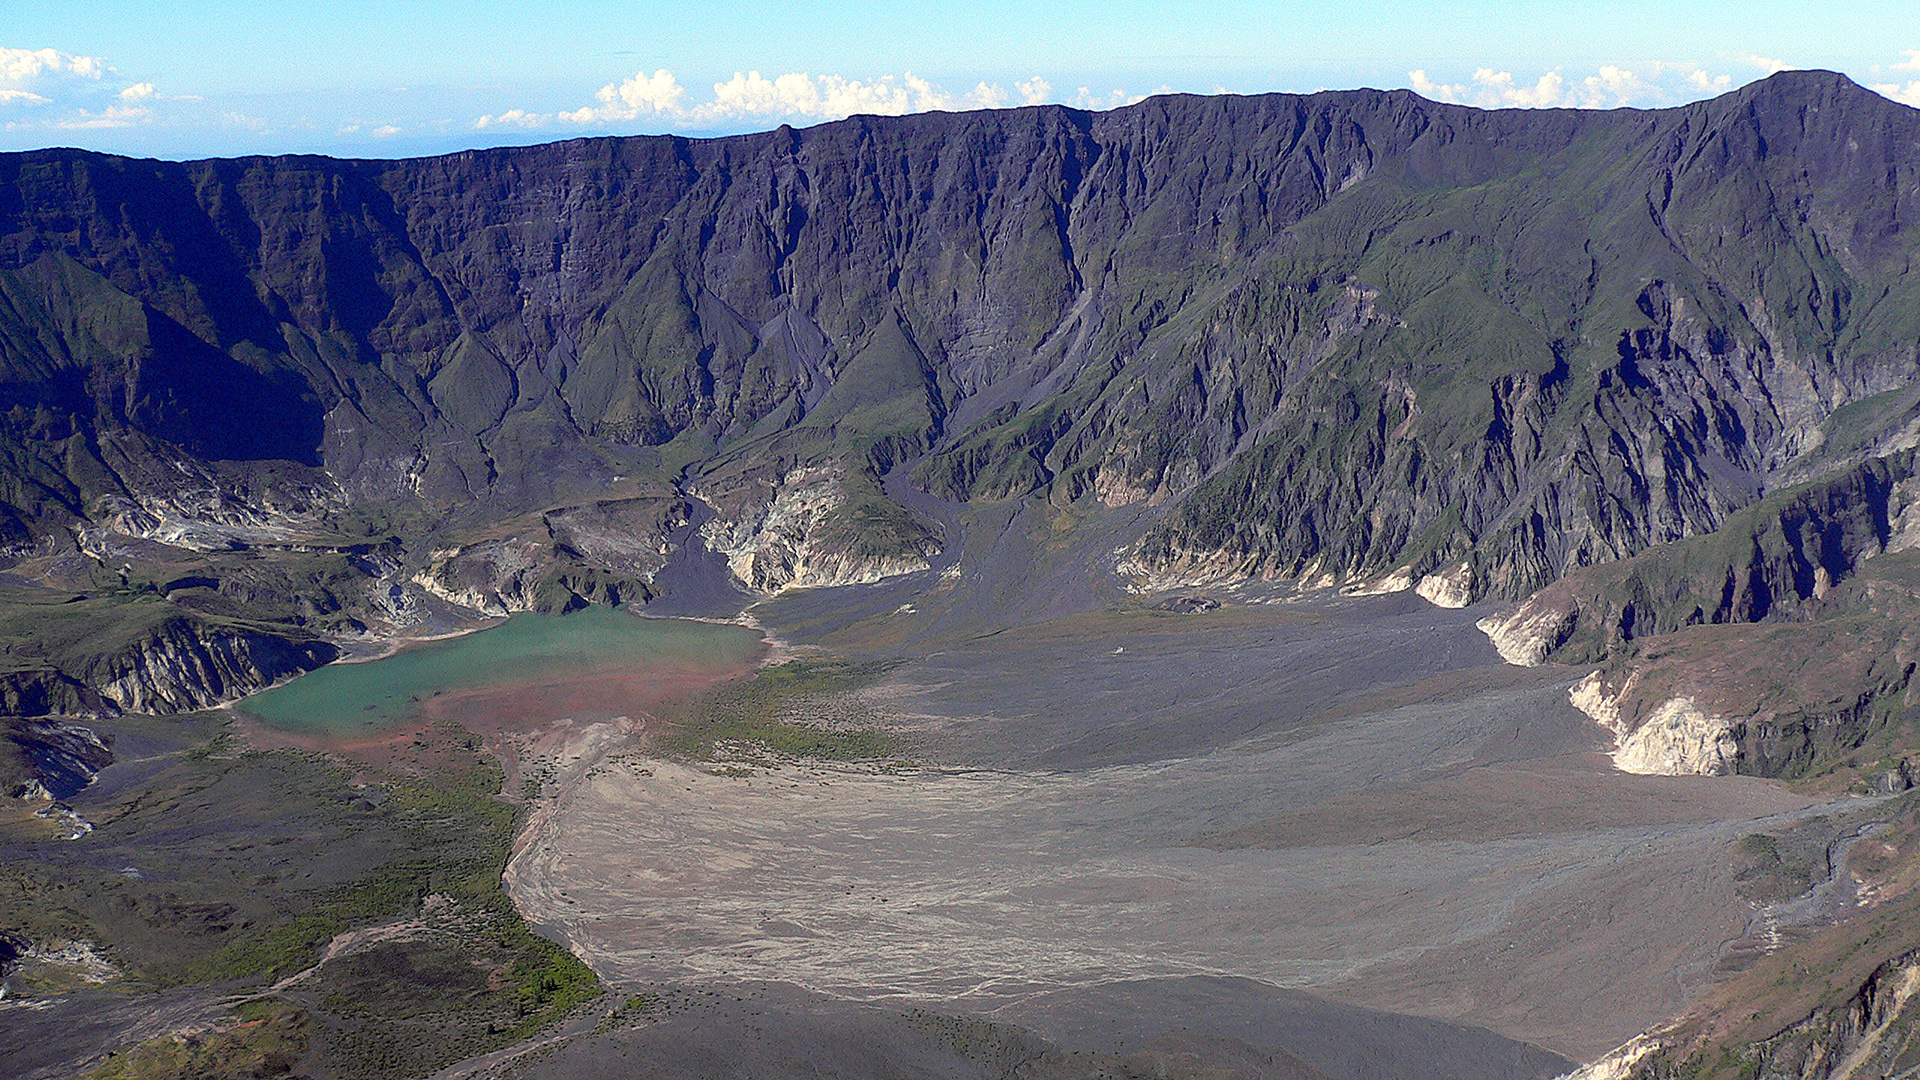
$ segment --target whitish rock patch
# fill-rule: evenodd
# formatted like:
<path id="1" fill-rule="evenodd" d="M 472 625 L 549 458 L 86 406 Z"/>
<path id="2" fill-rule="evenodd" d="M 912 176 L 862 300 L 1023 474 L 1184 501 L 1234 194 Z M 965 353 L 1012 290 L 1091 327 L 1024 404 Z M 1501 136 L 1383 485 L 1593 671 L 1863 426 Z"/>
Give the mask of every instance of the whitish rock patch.
<path id="1" fill-rule="evenodd" d="M 1651 775 L 1724 775 L 1732 772 L 1738 749 L 1730 720 L 1704 711 L 1692 696 L 1676 696 L 1663 701 L 1635 728 L 1625 719 L 1620 704 L 1632 687 L 1632 678 L 1616 693 L 1608 693 L 1601 675 L 1597 671 L 1575 685 L 1569 692 L 1570 703 L 1614 733 L 1616 744 L 1611 757 L 1621 771 Z"/>

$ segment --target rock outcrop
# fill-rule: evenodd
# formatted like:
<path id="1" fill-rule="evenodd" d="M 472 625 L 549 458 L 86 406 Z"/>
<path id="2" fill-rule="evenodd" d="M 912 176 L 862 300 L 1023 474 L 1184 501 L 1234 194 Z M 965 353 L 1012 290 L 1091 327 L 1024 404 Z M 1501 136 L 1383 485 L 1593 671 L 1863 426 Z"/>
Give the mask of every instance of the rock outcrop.
<path id="1" fill-rule="evenodd" d="M 1596 662 L 1640 639 L 1703 625 L 1797 620 L 1872 557 L 1913 547 L 1916 505 L 1915 458 L 1911 450 L 1859 463 L 1830 477 L 1773 494 L 1737 514 L 1711 534 L 1658 547 L 1636 557 L 1575 571 L 1516 605 L 1483 620 L 1480 626 L 1510 662 L 1535 665 L 1549 659 L 1569 663 Z"/>
<path id="2" fill-rule="evenodd" d="M 891 473 L 949 500 L 1027 499 L 1085 521 L 1122 507 L 1143 514 L 1122 560 L 1138 581 L 1163 586 L 1257 578 L 1331 587 L 1402 581 L 1445 606 L 1532 595 L 1560 578 L 1713 534 L 1764 504 L 1784 540 L 1699 617 L 1756 618 L 1818 595 L 1891 534 L 1865 537 L 1809 503 L 1810 533 L 1770 499 L 1793 484 L 1818 480 L 1866 526 L 1904 521 L 1880 462 L 1920 436 L 1910 313 L 1920 296 L 1906 176 L 1920 142 L 1920 115 L 1827 72 L 1786 72 L 1714 100 L 1657 112 L 1475 111 L 1398 91 L 1154 99 L 1102 114 L 1050 107 L 846 121 L 721 139 L 606 138 L 394 162 L 275 158 L 174 163 L 56 150 L 0 155 L 0 547 L 17 553 L 71 535 L 100 574 L 138 576 L 199 557 L 390 544 L 398 558 L 320 572 L 328 599 L 309 611 L 298 574 L 238 612 L 336 638 L 413 617 L 430 592 L 478 611 L 545 610 L 646 592 L 664 529 L 602 526 L 566 513 L 648 487 L 665 506 L 702 491 L 720 512 L 704 533 L 753 589 L 865 581 L 923 566 L 941 539 L 884 491 Z M 1499 624 L 1509 656 L 1562 658 L 1686 623 L 1693 607 L 1656 589 L 1600 611 L 1588 595 Z"/>
<path id="3" fill-rule="evenodd" d="M 455 532 L 577 501 L 658 466 L 666 443 L 697 482 L 717 454 L 881 470 L 919 455 L 917 483 L 950 499 L 1040 496 L 1062 505 L 1167 507 L 1132 559 L 1164 582 L 1230 575 L 1366 582 L 1403 567 L 1446 602 L 1527 595 L 1572 570 L 1715 530 L 1765 492 L 1912 439 L 1909 237 L 1898 228 L 1920 115 L 1825 72 L 1788 72 L 1713 101 L 1648 113 L 1476 110 L 1375 91 L 1209 98 L 1167 96 L 1098 115 L 1059 107 L 873 119 L 713 140 L 597 139 L 387 163 L 294 158 L 168 163 L 53 150 L 0 156 L 0 387 L 17 407 L 0 427 L 13 472 L 0 480 L 0 532 L 17 541 L 78 521 L 197 547 L 272 535 L 280 518 L 236 519 L 189 499 L 209 469 L 233 490 L 311 492 L 319 518 L 344 522 L 362 505 L 408 505 L 412 531 Z M 771 541 L 748 577 L 853 580 L 881 570 L 885 555 L 832 566 Z"/>
<path id="4" fill-rule="evenodd" d="M 1616 746 L 1611 755 L 1616 766 L 1627 773 L 1667 775 L 1721 775 L 1735 772 L 1741 752 L 1732 721 L 1704 712 L 1694 698 L 1685 696 L 1667 697 L 1630 723 L 1622 714 L 1621 699 L 1631 695 L 1634 676 L 1629 676 L 1628 685 L 1610 694 L 1602 676 L 1596 672 L 1574 686 L 1569 693 L 1570 703 L 1613 732 Z"/>
<path id="5" fill-rule="evenodd" d="M 846 471 L 830 466 L 801 467 L 757 484 L 755 489 L 720 501 L 727 509 L 704 525 L 699 534 L 709 550 L 723 554 L 733 575 L 747 588 L 763 593 L 786 589 L 869 583 L 930 568 L 929 559 L 940 551 L 939 542 L 921 528 L 887 529 L 861 520 L 848 489 Z"/>
<path id="6" fill-rule="evenodd" d="M 1573 688 L 1572 702 L 1614 733 L 1616 765 L 1635 772 L 1727 773 L 1789 776 L 1838 767 L 1913 708 L 1913 677 L 1920 650 L 1914 615 L 1920 612 L 1920 563 L 1914 554 L 1914 454 L 1905 451 L 1865 461 L 1833 476 L 1778 493 L 1735 515 L 1716 533 L 1663 546 L 1621 561 L 1574 572 L 1519 604 L 1478 623 L 1507 661 L 1525 666 L 1551 662 L 1604 665 Z"/>
<path id="7" fill-rule="evenodd" d="M 0 789 L 0 795 L 47 802 L 64 799 L 90 784 L 99 770 L 112 762 L 113 753 L 94 730 L 81 724 L 56 720 L 11 717 L 0 720 L 0 776 L 12 790 Z"/>
<path id="8" fill-rule="evenodd" d="M 167 622 L 146 639 L 125 650 L 101 654 L 80 665 L 73 678 L 95 690 L 101 700 L 120 712 L 170 713 L 196 710 L 234 700 L 332 660 L 338 649 L 328 642 L 291 640 L 263 630 L 244 627 L 205 626 L 184 618 Z"/>

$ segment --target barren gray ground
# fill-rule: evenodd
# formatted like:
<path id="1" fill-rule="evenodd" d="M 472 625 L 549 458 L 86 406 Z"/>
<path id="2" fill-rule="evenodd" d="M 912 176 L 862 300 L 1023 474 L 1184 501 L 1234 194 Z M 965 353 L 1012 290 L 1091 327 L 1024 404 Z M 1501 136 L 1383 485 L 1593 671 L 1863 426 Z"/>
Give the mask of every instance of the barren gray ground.
<path id="1" fill-rule="evenodd" d="M 1407 596 L 1309 609 L 1255 608 L 1190 618 L 1093 613 L 952 644 L 904 667 L 867 698 L 948 765 L 897 771 L 795 764 L 743 778 L 657 760 L 599 770 L 542 819 L 511 870 L 516 902 L 618 985 L 786 983 L 850 1000 L 922 1005 L 1035 1025 L 1126 981 L 1209 975 L 1314 990 L 1348 1002 L 1478 1024 L 1577 1058 L 1592 1057 L 1674 1011 L 1702 987 L 1722 944 L 1744 932 L 1747 915 L 1727 876 L 1727 842 L 1813 813 L 1806 800 L 1752 778 L 1637 778 L 1612 771 L 1592 724 L 1564 703 L 1570 672 L 1521 673 L 1497 665 L 1464 612 L 1439 611 Z"/>
<path id="2" fill-rule="evenodd" d="M 788 985 L 733 985 L 721 988 L 669 987 L 653 993 L 645 1019 L 622 1018 L 604 1006 L 536 1044 L 449 1068 L 434 1080 L 509 1076 L 521 1080 L 580 1080 L 613 1076 L 723 1080 L 778 1077 L 913 1080 L 1088 1080 L 1095 1077 L 1233 1077 L 1237 1080 L 1541 1080 L 1567 1070 L 1571 1064 L 1544 1051 L 1485 1031 L 1347 1006 L 1248 980 L 1197 977 L 1112 984 L 1092 992 L 1049 995 L 1031 1002 L 1028 1027 L 836 999 Z"/>

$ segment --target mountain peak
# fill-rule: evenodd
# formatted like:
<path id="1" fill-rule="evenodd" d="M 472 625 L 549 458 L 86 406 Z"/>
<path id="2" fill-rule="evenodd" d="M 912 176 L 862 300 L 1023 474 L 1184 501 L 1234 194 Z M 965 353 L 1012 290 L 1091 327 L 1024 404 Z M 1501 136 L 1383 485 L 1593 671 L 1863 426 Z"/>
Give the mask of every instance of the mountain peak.
<path id="1" fill-rule="evenodd" d="M 1859 84 L 1840 72 L 1822 69 L 1791 69 L 1777 72 L 1712 100 L 1716 102 L 1768 103 L 1797 106 L 1833 103 L 1856 107 L 1864 105 L 1875 109 L 1901 104 Z M 1910 111 L 1910 107 L 1900 106 L 1903 111 Z"/>

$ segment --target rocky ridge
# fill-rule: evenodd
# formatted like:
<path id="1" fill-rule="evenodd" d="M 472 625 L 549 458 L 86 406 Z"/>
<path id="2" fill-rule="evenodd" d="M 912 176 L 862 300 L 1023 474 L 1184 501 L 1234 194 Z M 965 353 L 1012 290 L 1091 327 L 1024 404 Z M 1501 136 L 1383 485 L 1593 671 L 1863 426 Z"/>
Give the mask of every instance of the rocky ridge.
<path id="1" fill-rule="evenodd" d="M 1912 452 L 1903 450 L 1768 497 L 1732 517 L 1717 533 L 1655 548 L 1636 557 L 1574 573 L 1479 623 L 1505 659 L 1516 664 L 1601 664 L 1571 690 L 1570 701 L 1615 733 L 1615 762 L 1631 772 L 1800 774 L 1825 768 L 1905 723 L 1919 641 L 1912 634 L 1916 497 Z"/>
<path id="2" fill-rule="evenodd" d="M 940 551 L 939 542 L 922 527 L 903 537 L 887 537 L 881 529 L 861 529 L 857 521 L 848 521 L 849 499 L 843 472 L 829 467 L 803 467 L 779 477 L 761 492 L 738 501 L 737 509 L 727 516 L 716 516 L 699 530 L 707 548 L 724 556 L 734 577 L 753 591 L 776 592 L 785 589 L 871 583 L 892 576 L 930 569 L 929 559 Z"/>
<path id="3" fill-rule="evenodd" d="M 922 570 L 950 538 L 886 494 L 889 475 L 956 502 L 1020 499 L 1075 521 L 1146 510 L 1115 562 L 1142 588 L 1261 579 L 1361 592 L 1410 587 L 1437 605 L 1533 597 L 1489 626 L 1504 654 L 1523 662 L 1615 659 L 1625 644 L 1697 625 L 1795 620 L 1873 554 L 1898 550 L 1911 526 L 1920 282 L 1908 273 L 1920 115 L 1827 72 L 1787 72 L 1711 101 L 1654 112 L 1478 111 L 1393 92 L 1157 99 L 1103 114 L 1052 107 L 841 122 L 723 139 L 599 139 L 390 162 L 279 158 L 167 163 L 54 150 L 0 156 L 0 530 L 17 577 L 53 592 L 117 580 L 250 629 L 129 649 L 99 672 L 68 656 L 17 679 L 16 697 L 78 708 L 71 685 L 90 680 L 137 707 L 176 708 L 230 696 L 260 671 L 312 661 L 309 645 L 393 634 L 440 610 L 462 617 L 648 600 L 697 499 L 714 508 L 697 533 L 754 592 L 858 582 Z M 1736 715 L 1695 694 L 1702 717 Z"/>
<path id="4" fill-rule="evenodd" d="M 1396 92 L 1154 100 L 1102 115 L 1057 108 L 874 119 L 716 140 L 594 140 L 399 162 L 254 159 L 171 164 L 44 150 L 0 161 L 0 246 L 16 481 L 3 495 L 15 536 L 98 517 L 103 497 L 146 507 L 177 496 L 180 483 L 143 463 L 176 458 L 227 463 L 228 480 L 325 488 L 354 505 L 406 503 L 453 531 L 587 495 L 672 453 L 714 492 L 736 461 L 768 457 L 854 476 L 925 454 L 913 474 L 936 495 L 1168 507 L 1133 558 L 1167 580 L 1243 575 L 1358 583 L 1406 567 L 1417 580 L 1449 567 L 1447 597 L 1520 597 L 1572 569 L 1714 529 L 1768 488 L 1913 426 L 1905 372 L 1912 362 L 1903 214 L 1916 114 L 1828 74 L 1793 72 L 1693 107 L 1649 113 L 1476 112 Z"/>

